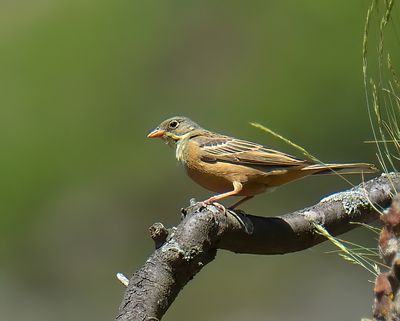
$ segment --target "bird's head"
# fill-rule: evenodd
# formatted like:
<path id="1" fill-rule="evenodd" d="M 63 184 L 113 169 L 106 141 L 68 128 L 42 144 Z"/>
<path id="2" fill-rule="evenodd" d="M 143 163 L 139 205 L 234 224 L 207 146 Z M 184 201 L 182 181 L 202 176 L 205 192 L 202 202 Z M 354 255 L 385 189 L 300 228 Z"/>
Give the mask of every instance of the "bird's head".
<path id="1" fill-rule="evenodd" d="M 202 129 L 200 126 L 188 118 L 181 116 L 177 116 L 168 119 L 164 121 L 146 136 L 152 138 L 159 138 L 163 139 L 166 143 L 175 145 L 180 141 L 185 138 L 190 137 L 195 130 Z"/>

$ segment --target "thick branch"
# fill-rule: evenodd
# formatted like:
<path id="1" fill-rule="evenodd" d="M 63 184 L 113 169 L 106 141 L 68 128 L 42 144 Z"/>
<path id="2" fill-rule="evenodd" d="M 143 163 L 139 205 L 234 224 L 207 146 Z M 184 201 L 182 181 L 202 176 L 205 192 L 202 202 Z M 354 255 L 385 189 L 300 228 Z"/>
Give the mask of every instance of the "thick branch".
<path id="1" fill-rule="evenodd" d="M 308 208 L 278 217 L 259 217 L 237 212 L 224 214 L 214 206 L 205 207 L 200 203 L 195 204 L 184 210 L 185 216 L 180 224 L 171 230 L 167 236 L 163 227 L 158 225 L 152 228 L 152 237 L 157 241 L 156 250 L 139 270 L 132 276 L 120 307 L 119 314 L 116 319 L 120 321 L 135 320 L 159 320 L 164 314 L 185 284 L 208 263 L 214 259 L 217 249 L 223 249 L 239 253 L 268 254 L 281 254 L 298 251 L 311 247 L 325 240 L 323 236 L 315 232 L 314 223 L 322 224 L 332 235 L 337 235 L 358 227 L 353 222 L 361 222 L 366 223 L 376 219 L 379 215 L 373 208 L 384 208 L 388 206 L 395 191 L 400 189 L 400 173 L 391 173 L 371 180 L 347 191 L 335 194 Z M 158 237 L 159 232 L 166 237 Z"/>

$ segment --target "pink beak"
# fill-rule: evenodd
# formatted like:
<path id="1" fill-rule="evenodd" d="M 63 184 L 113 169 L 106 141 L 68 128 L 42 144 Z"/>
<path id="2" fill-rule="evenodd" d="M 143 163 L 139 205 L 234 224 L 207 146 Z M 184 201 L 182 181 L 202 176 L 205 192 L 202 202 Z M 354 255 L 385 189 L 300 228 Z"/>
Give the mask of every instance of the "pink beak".
<path id="1" fill-rule="evenodd" d="M 165 130 L 162 130 L 157 128 L 151 132 L 146 136 L 149 138 L 160 138 L 164 136 L 165 132 Z"/>

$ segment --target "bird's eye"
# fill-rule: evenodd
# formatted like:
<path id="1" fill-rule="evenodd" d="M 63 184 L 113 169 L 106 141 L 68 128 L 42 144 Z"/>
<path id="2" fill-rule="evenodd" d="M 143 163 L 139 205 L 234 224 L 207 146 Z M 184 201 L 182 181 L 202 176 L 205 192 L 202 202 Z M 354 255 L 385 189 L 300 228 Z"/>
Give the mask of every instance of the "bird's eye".
<path id="1" fill-rule="evenodd" d="M 179 123 L 178 121 L 174 120 L 172 120 L 169 124 L 169 128 L 174 129 L 176 129 L 178 127 Z"/>

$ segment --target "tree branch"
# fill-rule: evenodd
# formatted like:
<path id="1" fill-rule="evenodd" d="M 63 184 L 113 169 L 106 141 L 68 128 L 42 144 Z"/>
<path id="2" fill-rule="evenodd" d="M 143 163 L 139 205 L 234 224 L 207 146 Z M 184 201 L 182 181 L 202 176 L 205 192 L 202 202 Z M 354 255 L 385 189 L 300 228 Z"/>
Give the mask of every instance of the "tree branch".
<path id="1" fill-rule="evenodd" d="M 180 291 L 203 267 L 214 259 L 218 248 L 238 253 L 267 254 L 283 254 L 303 250 L 326 240 L 323 236 L 315 232 L 314 223 L 321 224 L 333 235 L 339 235 L 358 226 L 352 222 L 371 222 L 379 216 L 376 210 L 388 207 L 395 191 L 400 189 L 400 173 L 383 174 L 383 175 L 344 192 L 338 193 L 324 199 L 314 206 L 278 217 L 262 217 L 250 215 L 237 211 L 224 213 L 213 205 L 205 206 L 201 203 L 193 204 L 183 211 L 183 219 L 177 227 L 169 230 L 165 229 L 160 222 L 151 227 L 151 233 L 156 245 L 156 250 L 145 263 L 132 277 L 127 288 L 116 321 L 154 320 L 160 320 Z"/>

